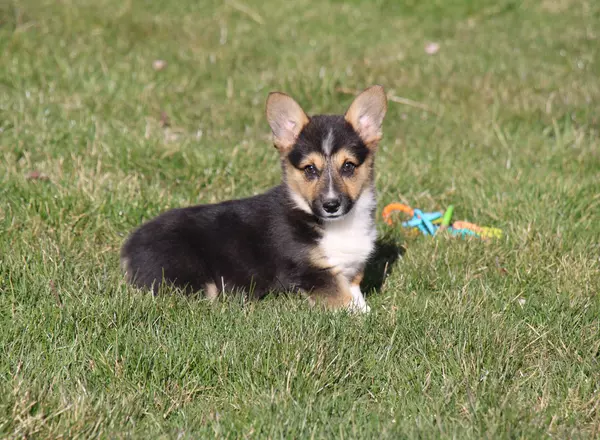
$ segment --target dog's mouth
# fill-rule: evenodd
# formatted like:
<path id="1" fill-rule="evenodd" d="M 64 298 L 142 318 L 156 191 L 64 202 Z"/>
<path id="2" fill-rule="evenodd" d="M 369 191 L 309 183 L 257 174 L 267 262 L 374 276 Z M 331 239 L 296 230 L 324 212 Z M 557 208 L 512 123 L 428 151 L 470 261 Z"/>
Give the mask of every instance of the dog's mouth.
<path id="1" fill-rule="evenodd" d="M 313 213 L 318 217 L 323 220 L 328 221 L 332 221 L 341 219 L 345 217 L 352 209 L 354 204 L 351 200 L 347 200 L 342 202 L 338 209 L 332 212 L 328 212 L 322 205 L 321 203 L 316 204 L 313 208 Z"/>
<path id="2" fill-rule="evenodd" d="M 321 218 L 325 220 L 334 220 L 339 219 L 345 216 L 346 214 L 341 213 L 339 214 L 332 214 L 320 215 L 320 219 Z"/>

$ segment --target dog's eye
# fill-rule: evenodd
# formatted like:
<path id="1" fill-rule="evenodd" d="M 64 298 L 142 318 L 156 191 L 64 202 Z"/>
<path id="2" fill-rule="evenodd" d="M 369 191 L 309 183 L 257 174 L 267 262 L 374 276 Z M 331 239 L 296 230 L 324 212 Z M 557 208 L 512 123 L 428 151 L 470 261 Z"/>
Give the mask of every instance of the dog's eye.
<path id="1" fill-rule="evenodd" d="M 355 170 L 356 166 L 356 165 L 348 161 L 344 163 L 341 169 L 341 173 L 346 176 L 349 176 L 353 174 Z"/>
<path id="2" fill-rule="evenodd" d="M 312 179 L 318 177 L 318 171 L 314 165 L 308 165 L 303 168 L 303 169 L 307 178 Z"/>

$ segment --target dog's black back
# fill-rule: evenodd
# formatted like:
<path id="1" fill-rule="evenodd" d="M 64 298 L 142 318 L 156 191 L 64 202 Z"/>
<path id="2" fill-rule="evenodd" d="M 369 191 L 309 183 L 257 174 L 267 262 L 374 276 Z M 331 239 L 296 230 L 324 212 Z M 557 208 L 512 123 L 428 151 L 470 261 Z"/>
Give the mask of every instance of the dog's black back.
<path id="1" fill-rule="evenodd" d="M 255 297 L 260 298 L 270 291 L 288 291 L 318 287 L 322 271 L 307 264 L 306 256 L 321 237 L 318 218 L 295 208 L 281 185 L 265 193 L 254 197 L 217 204 L 203 205 L 168 211 L 142 226 L 131 235 L 122 249 L 122 257 L 127 274 L 135 285 L 158 290 L 160 282 L 164 279 L 189 291 L 205 290 L 212 283 L 219 291 L 235 287 L 244 287 Z"/>

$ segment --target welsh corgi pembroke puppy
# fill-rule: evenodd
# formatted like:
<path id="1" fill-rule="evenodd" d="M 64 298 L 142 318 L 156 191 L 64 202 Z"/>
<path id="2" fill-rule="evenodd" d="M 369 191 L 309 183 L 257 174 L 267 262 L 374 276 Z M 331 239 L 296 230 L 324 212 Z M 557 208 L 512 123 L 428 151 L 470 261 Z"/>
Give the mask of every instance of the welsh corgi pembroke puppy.
<path id="1" fill-rule="evenodd" d="M 317 115 L 309 117 L 295 100 L 285 94 L 276 92 L 269 94 L 266 105 L 266 115 L 273 134 L 274 144 L 279 153 L 282 170 L 282 183 L 263 194 L 243 199 L 171 210 L 146 223 L 132 233 L 122 248 L 121 261 L 128 281 L 139 287 L 152 289 L 156 294 L 162 282 L 191 292 L 203 291 L 208 298 L 215 298 L 220 292 L 241 289 L 253 298 L 260 298 L 273 291 L 298 292 L 306 295 L 311 303 L 319 303 L 331 309 L 346 308 L 355 311 L 369 311 L 360 287 L 366 262 L 374 249 L 376 237 L 375 217 L 374 156 L 382 134 L 382 124 L 387 108 L 387 100 L 382 86 L 372 86 L 358 95 L 344 115 Z"/>

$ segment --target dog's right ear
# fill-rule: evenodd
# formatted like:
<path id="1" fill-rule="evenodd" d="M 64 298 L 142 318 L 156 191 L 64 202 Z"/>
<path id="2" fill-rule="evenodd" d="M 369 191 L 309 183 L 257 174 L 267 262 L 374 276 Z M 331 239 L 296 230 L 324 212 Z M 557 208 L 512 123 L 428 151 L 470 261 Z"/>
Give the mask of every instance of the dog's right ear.
<path id="1" fill-rule="evenodd" d="M 345 119 L 350 123 L 366 145 L 371 149 L 375 149 L 382 136 L 381 128 L 384 117 L 387 111 L 387 98 L 382 86 L 376 85 L 366 89 L 355 98 L 345 115 Z"/>
<path id="2" fill-rule="evenodd" d="M 308 117 L 297 102 L 292 98 L 285 94 L 277 92 L 273 92 L 269 94 L 266 105 L 266 114 L 268 122 L 272 130 L 275 147 L 281 152 L 285 152 L 292 148 L 298 136 L 304 127 L 309 121 Z"/>

